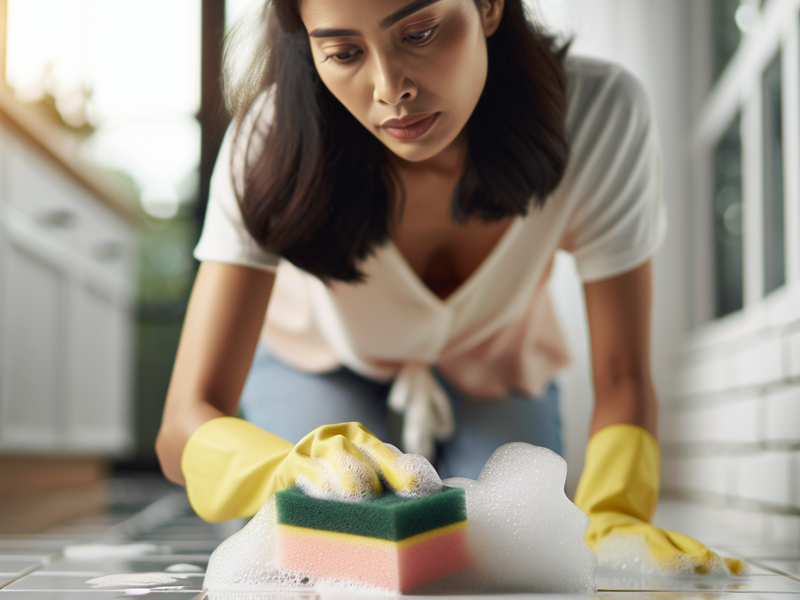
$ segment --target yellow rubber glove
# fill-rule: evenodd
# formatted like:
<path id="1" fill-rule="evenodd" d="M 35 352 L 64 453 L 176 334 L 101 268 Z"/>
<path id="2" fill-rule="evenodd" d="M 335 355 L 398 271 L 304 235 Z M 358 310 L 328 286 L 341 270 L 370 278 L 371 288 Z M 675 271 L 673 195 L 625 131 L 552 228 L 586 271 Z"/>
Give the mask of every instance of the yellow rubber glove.
<path id="1" fill-rule="evenodd" d="M 322 426 L 311 432 L 295 445 L 248 422 L 234 417 L 221 417 L 205 422 L 188 440 L 182 455 L 181 464 L 190 503 L 199 517 L 214 522 L 254 515 L 273 493 L 298 483 L 308 493 L 318 496 L 334 495 L 356 501 L 382 492 L 382 481 L 401 495 L 423 495 L 437 490 L 442 485 L 431 464 L 387 446 L 357 422 Z"/>
<path id="2" fill-rule="evenodd" d="M 603 545 L 611 535 L 628 534 L 644 541 L 647 549 L 662 572 L 669 573 L 685 569 L 688 564 L 696 573 L 705 574 L 722 564 L 719 556 L 695 540 L 684 535 L 655 527 L 650 524 L 658 502 L 660 467 L 660 450 L 657 441 L 644 429 L 631 425 L 612 425 L 603 429 L 592 437 L 587 447 L 585 465 L 576 493 L 575 504 L 589 516 L 591 521 L 585 537 L 587 544 L 602 558 Z M 731 575 L 742 575 L 746 570 L 746 563 L 740 560 L 724 558 Z"/>

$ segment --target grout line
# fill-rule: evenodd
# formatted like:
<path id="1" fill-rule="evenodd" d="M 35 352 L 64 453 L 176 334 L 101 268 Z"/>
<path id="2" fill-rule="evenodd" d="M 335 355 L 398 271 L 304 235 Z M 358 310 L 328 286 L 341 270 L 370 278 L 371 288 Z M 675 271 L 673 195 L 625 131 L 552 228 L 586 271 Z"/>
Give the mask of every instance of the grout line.
<path id="1" fill-rule="evenodd" d="M 782 570 L 776 567 L 769 566 L 766 564 L 759 561 L 764 559 L 756 559 L 748 561 L 760 567 L 771 571 L 775 573 L 796 581 L 800 581 L 800 576 Z"/>
<path id="2" fill-rule="evenodd" d="M 694 503 L 706 508 L 725 508 L 753 514 L 774 514 L 788 516 L 800 516 L 800 507 L 777 505 L 757 500 L 702 490 L 684 488 L 678 489 L 666 488 L 662 497 Z"/>
<path id="3" fill-rule="evenodd" d="M 794 452 L 800 450 L 800 440 L 765 440 L 753 442 L 734 442 L 708 441 L 682 442 L 665 442 L 662 446 L 664 455 L 670 458 L 719 457 L 755 455 L 765 452 Z"/>
<path id="4" fill-rule="evenodd" d="M 684 393 L 677 393 L 664 399 L 665 414 L 676 414 L 709 408 L 727 406 L 738 402 L 757 398 L 762 399 L 769 396 L 774 392 L 781 392 L 800 386 L 800 376 L 793 375 L 768 382 L 749 384 L 737 387 L 711 391 Z"/>
<path id="5" fill-rule="evenodd" d="M 0 584 L 0 590 L 2 590 L 27 576 L 36 571 L 41 569 L 45 566 L 44 562 L 29 568 L 20 573 L 14 578 L 4 584 Z"/>

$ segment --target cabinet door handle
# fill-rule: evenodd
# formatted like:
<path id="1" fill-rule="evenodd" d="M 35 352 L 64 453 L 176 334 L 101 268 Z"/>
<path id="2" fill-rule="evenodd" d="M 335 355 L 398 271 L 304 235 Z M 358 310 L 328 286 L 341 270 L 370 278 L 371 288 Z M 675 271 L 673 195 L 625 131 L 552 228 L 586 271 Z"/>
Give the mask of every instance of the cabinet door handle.
<path id="1" fill-rule="evenodd" d="M 38 220 L 42 225 L 53 228 L 64 229 L 72 229 L 77 225 L 78 217 L 73 211 L 66 209 L 55 209 L 41 215 Z"/>

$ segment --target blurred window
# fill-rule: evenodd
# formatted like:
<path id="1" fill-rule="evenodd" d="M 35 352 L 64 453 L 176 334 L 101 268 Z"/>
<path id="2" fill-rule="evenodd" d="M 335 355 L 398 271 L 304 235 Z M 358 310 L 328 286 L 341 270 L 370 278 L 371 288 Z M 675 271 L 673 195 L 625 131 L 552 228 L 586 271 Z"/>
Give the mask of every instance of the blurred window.
<path id="1" fill-rule="evenodd" d="M 715 316 L 720 317 L 741 309 L 743 305 L 743 283 L 742 208 L 742 150 L 740 130 L 740 120 L 738 116 L 726 132 L 714 151 L 714 201 L 713 205 L 714 223 L 715 275 Z"/>
<path id="2" fill-rule="evenodd" d="M 713 70 L 714 79 L 718 78 L 735 52 L 740 42 L 741 32 L 736 21 L 736 12 L 740 5 L 740 0 L 712 0 L 713 53 Z"/>
<path id="3" fill-rule="evenodd" d="M 765 293 L 769 293 L 785 283 L 784 207 L 782 155 L 781 86 L 781 61 L 779 57 L 768 68 L 763 77 L 764 93 L 764 257 Z"/>
<path id="4" fill-rule="evenodd" d="M 196 118 L 200 105 L 201 0 L 7 0 L 8 22 L 7 82 L 21 102 L 51 104 L 62 120 L 86 137 L 81 151 L 87 160 L 128 174 L 139 189 L 144 209 L 153 216 L 167 218 L 196 199 L 200 144 L 200 128 Z"/>

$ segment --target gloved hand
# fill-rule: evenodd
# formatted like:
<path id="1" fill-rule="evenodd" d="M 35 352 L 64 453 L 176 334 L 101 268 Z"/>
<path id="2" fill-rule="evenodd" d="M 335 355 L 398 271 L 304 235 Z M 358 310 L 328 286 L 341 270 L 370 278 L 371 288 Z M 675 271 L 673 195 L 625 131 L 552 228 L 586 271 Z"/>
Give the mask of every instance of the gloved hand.
<path id="1" fill-rule="evenodd" d="M 181 457 L 181 467 L 191 505 L 199 516 L 213 522 L 254 515 L 274 493 L 298 483 L 307 494 L 323 497 L 332 495 L 341 499 L 359 500 L 382 493 L 382 481 L 398 494 L 412 496 L 433 493 L 441 487 L 441 482 L 431 464 L 416 455 L 406 455 L 382 442 L 357 422 L 322 426 L 311 432 L 295 445 L 248 422 L 234 417 L 219 417 L 204 423 L 188 440 Z"/>
<path id="2" fill-rule="evenodd" d="M 593 436 L 588 444 L 584 469 L 576 493 L 575 504 L 590 517 L 591 522 L 585 537 L 587 543 L 603 560 L 603 546 L 609 538 L 624 534 L 634 536 L 643 542 L 658 567 L 665 573 L 684 571 L 688 565 L 695 573 L 704 574 L 722 566 L 722 558 L 695 540 L 684 535 L 650 525 L 658 500 L 660 468 L 660 451 L 657 441 L 645 430 L 635 425 L 610 425 Z M 741 575 L 746 571 L 746 562 L 736 559 L 724 558 L 725 564 L 732 575 Z"/>

